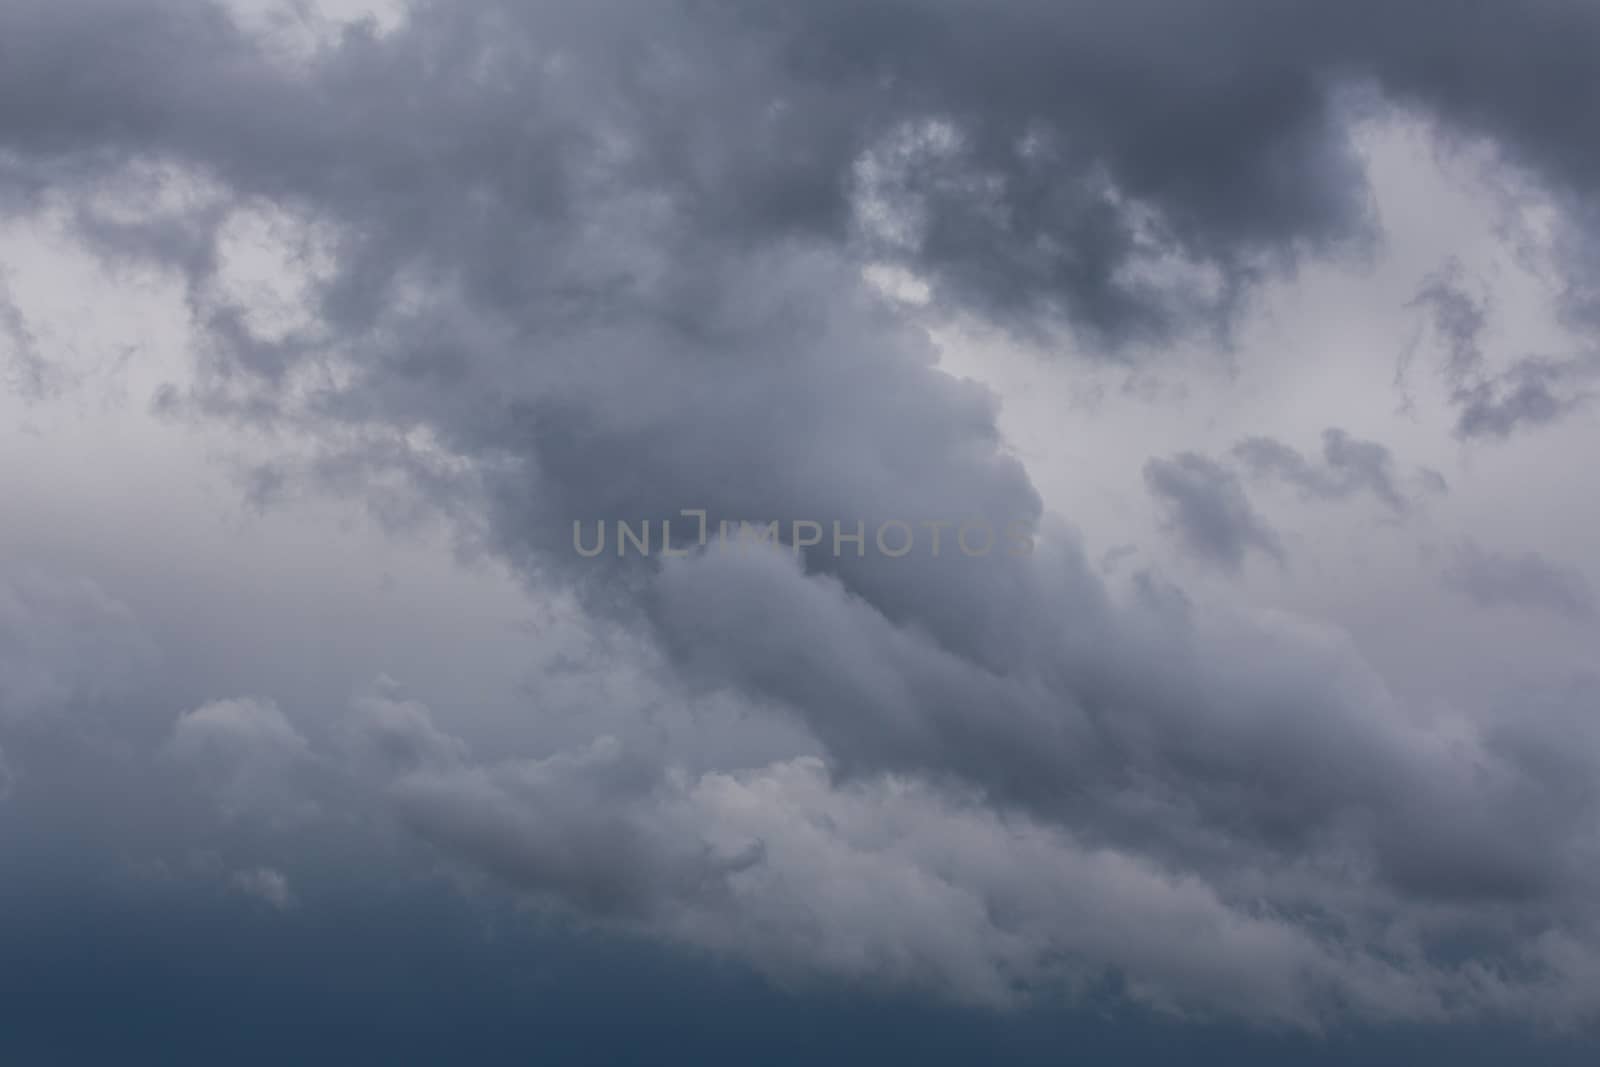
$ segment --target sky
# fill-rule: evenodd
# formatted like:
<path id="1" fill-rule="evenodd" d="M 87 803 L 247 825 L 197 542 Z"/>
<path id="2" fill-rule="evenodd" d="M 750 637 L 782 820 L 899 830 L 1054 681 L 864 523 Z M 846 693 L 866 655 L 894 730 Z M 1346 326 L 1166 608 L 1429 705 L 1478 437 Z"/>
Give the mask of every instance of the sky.
<path id="1" fill-rule="evenodd" d="M 1591 1063 L 1600 1037 L 1600 582 L 1596 391 L 1600 386 L 1599 9 L 1587 2 L 1041 0 L 0 0 L 0 1058 L 9 1063 L 972 1063 Z"/>

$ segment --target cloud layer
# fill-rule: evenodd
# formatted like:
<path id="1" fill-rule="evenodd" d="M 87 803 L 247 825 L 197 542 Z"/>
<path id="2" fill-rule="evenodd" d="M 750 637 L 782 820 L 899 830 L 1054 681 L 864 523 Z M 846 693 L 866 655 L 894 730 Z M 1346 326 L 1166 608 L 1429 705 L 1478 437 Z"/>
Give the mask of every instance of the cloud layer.
<path id="1" fill-rule="evenodd" d="M 1160 1011 L 1315 1027 L 1346 1020 L 1591 1020 L 1600 965 L 1593 679 L 1567 661 L 1525 692 L 1461 694 L 1466 667 L 1389 674 L 1351 627 L 1251 595 L 1256 554 L 1290 583 L 1319 557 L 1283 509 L 1380 520 L 1392 536 L 1456 545 L 1432 581 L 1480 608 L 1535 608 L 1570 641 L 1592 639 L 1593 596 L 1583 568 L 1479 535 L 1432 460 L 1325 420 L 1314 446 L 1244 425 L 1189 443 L 1152 428 L 1108 451 L 1181 554 L 1123 580 L 1092 564 L 1083 515 L 1041 492 L 1038 472 L 1005 432 L 1000 391 L 949 369 L 948 337 L 969 329 L 1094 375 L 1110 368 L 1182 378 L 1188 351 L 1235 352 L 1259 308 L 1294 271 L 1370 262 L 1387 236 L 1358 131 L 1372 116 L 1419 115 L 1441 142 L 1487 144 L 1502 189 L 1539 198 L 1569 229 L 1541 247 L 1555 324 L 1584 323 L 1594 244 L 1582 207 L 1599 173 L 1589 128 L 1600 13 L 1555 0 L 1516 15 L 1430 4 L 1134 3 L 418 3 L 388 20 L 264 22 L 197 0 L 0 1 L 0 207 L 11 226 L 50 226 L 117 285 L 166 287 L 185 355 L 140 378 L 149 423 L 219 435 L 239 458 L 242 500 L 266 513 L 333 496 L 366 506 L 384 540 L 434 534 L 568 620 L 495 661 L 528 668 L 523 692 L 472 738 L 442 720 L 471 714 L 483 681 L 423 653 L 411 662 L 455 709 L 349 667 L 304 635 L 350 628 L 342 649 L 381 645 L 398 621 L 262 614 L 271 597 L 181 591 L 147 568 L 138 613 L 89 580 L 0 566 L 0 797 L 36 787 L 69 811 L 97 760 L 134 785 L 128 818 L 158 851 L 189 839 L 243 852 L 302 828 L 360 839 L 399 831 L 462 873 L 490 878 L 566 916 L 736 958 L 784 981 L 869 981 L 987 1004 L 1083 992 L 1105 982 Z M 1494 449 L 1580 419 L 1595 360 L 1582 348 L 1527 355 L 1491 351 L 1490 304 L 1466 289 L 1460 267 L 1435 267 L 1389 309 L 1422 315 L 1450 447 Z M 73 365 L 0 291 L 0 328 L 20 409 L 34 410 Z M 887 523 L 944 533 L 901 558 L 795 543 L 795 523 Z M 224 883 L 287 917 L 304 912 L 293 862 L 232 858 Z M 573 523 L 675 524 L 677 554 L 576 553 Z M 695 544 L 686 510 L 720 523 L 778 523 L 780 544 Z M 1033 550 L 972 556 L 953 547 L 958 525 L 1022 528 Z M 283 552 L 337 581 L 328 545 L 306 535 Z M 317 670 L 339 675 L 359 696 L 330 703 Z M 53 721 L 96 722 L 114 741 L 88 742 Z M 232 651 L 234 668 L 190 662 L 201 645 Z M 109 552 L 105 567 L 138 569 L 141 546 Z M 1263 373 L 1300 374 L 1308 364 L 1282 352 Z M 1534 640 L 1504 652 L 1543 668 Z"/>

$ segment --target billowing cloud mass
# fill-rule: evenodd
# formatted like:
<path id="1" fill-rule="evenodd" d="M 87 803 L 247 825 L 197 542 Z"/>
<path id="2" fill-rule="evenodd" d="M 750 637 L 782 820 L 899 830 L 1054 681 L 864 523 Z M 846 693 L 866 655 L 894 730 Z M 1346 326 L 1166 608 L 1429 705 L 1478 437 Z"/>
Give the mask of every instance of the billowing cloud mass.
<path id="1" fill-rule="evenodd" d="M 1595 477 L 1578 455 L 1596 363 L 1584 334 L 1596 289 L 1600 8 L 1570 0 L 1523 5 L 1139 1 L 417 2 L 373 15 L 202 0 L 0 0 L 0 216 L 28 257 L 3 263 L 0 324 L 16 452 L 0 473 L 39 507 L 0 547 L 0 793 L 35 794 L 21 839 L 84 825 L 91 772 L 124 785 L 117 855 L 223 855 L 214 884 L 288 924 L 316 914 L 315 874 L 391 846 L 419 878 L 442 863 L 468 895 L 507 889 L 564 920 L 737 961 L 785 984 L 865 984 L 987 1006 L 1077 1002 L 1106 990 L 1162 1013 L 1318 1029 L 1371 1022 L 1590 1024 L 1600 1006 L 1600 739 L 1590 663 Z M 1400 129 L 1473 174 L 1487 255 L 1514 281 L 1492 300 L 1412 226 L 1431 200 L 1384 169 Z M 1074 406 L 1072 385 L 1126 373 L 1125 423 Z M 1074 438 L 1070 463 L 1039 458 L 1018 409 Z M 1566 533 L 1499 505 L 1501 491 L 1560 509 Z M 1090 563 L 1108 543 L 1138 543 L 1127 581 Z M 77 277 L 123 297 L 96 320 Z M 512 631 L 487 621 L 510 600 L 536 620 Z M 1022 351 L 1030 385 L 983 374 Z M 1529 639 L 1504 607 L 1542 608 Z M 620 527 L 656 534 L 650 553 L 629 549 Z"/>

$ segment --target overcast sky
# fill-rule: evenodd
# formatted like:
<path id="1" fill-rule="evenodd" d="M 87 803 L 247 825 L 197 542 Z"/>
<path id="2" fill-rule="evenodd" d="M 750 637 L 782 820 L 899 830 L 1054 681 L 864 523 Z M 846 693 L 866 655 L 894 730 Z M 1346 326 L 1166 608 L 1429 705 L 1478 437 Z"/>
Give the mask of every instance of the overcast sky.
<path id="1" fill-rule="evenodd" d="M 1521 3 L 1045 0 L 0 0 L 0 1057 L 29 1063 L 398 1062 L 1030 1062 L 1591 1062 L 1600 1012 L 1600 473 L 1600 347 L 1600 7 L 1578 0 Z M 619 548 L 618 523 L 655 533 L 649 553 Z"/>

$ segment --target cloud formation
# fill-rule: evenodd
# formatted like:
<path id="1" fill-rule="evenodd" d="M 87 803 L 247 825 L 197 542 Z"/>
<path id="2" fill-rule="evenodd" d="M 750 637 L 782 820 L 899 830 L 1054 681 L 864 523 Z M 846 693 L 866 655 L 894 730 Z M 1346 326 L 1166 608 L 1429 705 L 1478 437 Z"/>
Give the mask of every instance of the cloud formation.
<path id="1" fill-rule="evenodd" d="M 1596 611 L 1594 593 L 1583 573 L 1577 569 L 1550 562 L 1537 553 L 1507 554 L 1488 551 L 1469 541 L 1460 548 L 1445 574 L 1445 580 L 1450 587 L 1478 604 L 1488 608 L 1515 607 L 1549 611 L 1575 621 L 1586 621 L 1594 618 Z"/>
<path id="2" fill-rule="evenodd" d="M 0 572 L 0 720 L 12 721 L 111 699 L 128 688 L 153 664 L 154 652 L 129 608 L 112 598 L 92 582 L 26 569 L 10 574 Z"/>
<path id="3" fill-rule="evenodd" d="M 1190 452 L 1169 460 L 1155 459 L 1146 464 L 1144 475 L 1147 488 L 1166 509 L 1169 527 L 1184 548 L 1195 556 L 1232 572 L 1239 572 L 1248 551 L 1254 549 L 1282 563 L 1286 555 L 1277 535 L 1255 510 L 1237 476 L 1212 459 Z M 1274 452 L 1272 458 L 1285 458 L 1293 454 Z"/>
<path id="4" fill-rule="evenodd" d="M 1505 440 L 1520 429 L 1549 425 L 1583 407 L 1591 397 L 1590 383 L 1600 372 L 1600 359 L 1591 353 L 1575 356 L 1522 355 L 1497 369 L 1490 365 L 1482 340 L 1490 322 L 1487 301 L 1473 296 L 1464 285 L 1460 263 L 1453 263 L 1427 279 L 1412 304 L 1429 310 L 1432 327 L 1446 351 L 1440 374 L 1452 389 L 1452 401 L 1458 410 L 1456 433 L 1465 440 Z"/>
<path id="5" fill-rule="evenodd" d="M 1338 499 L 1360 492 L 1367 492 L 1393 512 L 1404 513 L 1410 504 L 1397 486 L 1390 451 L 1380 443 L 1355 439 L 1339 428 L 1329 428 L 1322 434 L 1323 450 L 1322 465 L 1316 465 L 1291 447 L 1271 438 L 1253 437 L 1239 443 L 1232 453 L 1255 477 L 1282 479 L 1307 496 L 1324 499 Z"/>
<path id="6" fill-rule="evenodd" d="M 937 329 L 972 319 L 1005 335 L 1134 361 L 1167 344 L 1224 341 L 1267 284 L 1313 258 L 1369 250 L 1377 231 L 1352 127 L 1362 106 L 1411 107 L 1449 133 L 1486 138 L 1562 205 L 1591 191 L 1600 164 L 1585 126 L 1600 13 L 1556 0 L 1509 21 L 1480 5 L 1442 19 L 1432 3 L 1036 3 L 415 3 L 397 24 L 353 23 L 283 51 L 227 10 L 196 0 L 0 1 L 0 207 L 10 218 L 58 217 L 103 264 L 175 286 L 199 357 L 191 377 L 154 392 L 156 413 L 293 445 L 254 473 L 252 500 L 269 509 L 299 478 L 366 501 L 393 530 L 442 514 L 461 548 L 501 560 L 536 598 L 566 602 L 593 633 L 619 633 L 616 674 L 645 679 L 616 699 L 629 729 L 487 758 L 389 681 L 374 685 L 336 726 L 254 684 L 169 708 L 155 760 L 184 781 L 148 785 L 153 812 L 192 784 L 240 842 L 303 825 L 396 825 L 436 852 L 571 916 L 745 959 L 772 974 L 877 979 L 991 1004 L 1116 977 L 1130 996 L 1163 1009 L 1314 1027 L 1334 1019 L 1591 1018 L 1600 944 L 1593 834 L 1600 749 L 1570 745 L 1594 694 L 1576 687 L 1526 719 L 1410 702 L 1337 625 L 1143 584 L 1125 590 L 1090 567 L 1083 533 L 1051 512 L 1003 431 L 997 394 L 941 367 Z M 115 699 L 141 662 L 130 612 L 93 584 L 0 581 L 0 720 Z M 683 522 L 685 509 L 723 520 L 1021 524 L 1038 542 L 1030 555 L 866 557 L 787 542 L 752 550 L 684 544 L 685 556 L 583 558 L 571 549 L 572 522 Z M 1577 358 L 1484 369 L 1484 310 L 1445 277 L 1418 296 L 1443 337 L 1459 435 L 1501 438 L 1580 404 L 1590 365 Z M 1230 467 L 1182 445 L 1143 465 L 1143 485 L 1188 556 L 1237 577 L 1252 551 L 1284 562 L 1285 548 Z M 1389 446 L 1329 428 L 1316 461 L 1270 436 L 1248 437 L 1232 458 L 1313 498 L 1371 497 L 1393 513 L 1408 510 Z M 1573 574 L 1469 550 L 1454 581 L 1473 599 L 1593 614 Z M 661 707 L 728 705 L 780 753 L 736 759 L 707 741 L 662 740 Z M 251 858 L 231 885 L 283 909 L 295 871 Z M 911 311 L 864 278 L 869 267 L 898 269 L 930 294 Z"/>

